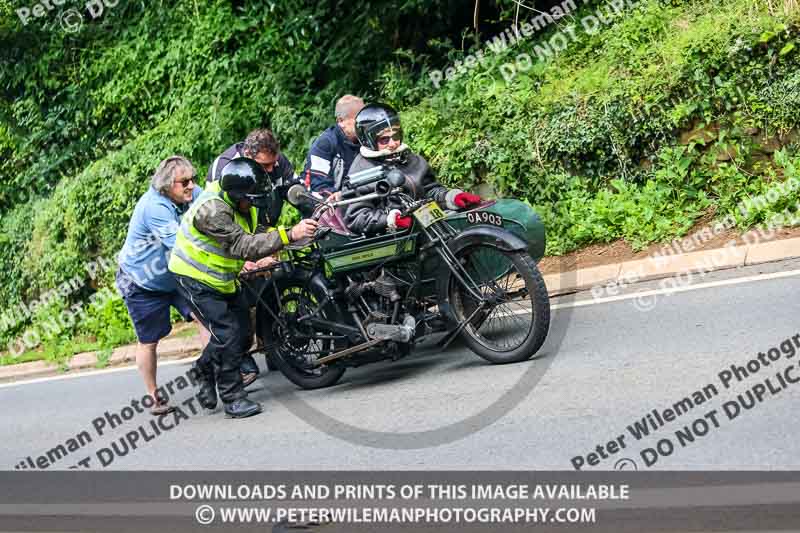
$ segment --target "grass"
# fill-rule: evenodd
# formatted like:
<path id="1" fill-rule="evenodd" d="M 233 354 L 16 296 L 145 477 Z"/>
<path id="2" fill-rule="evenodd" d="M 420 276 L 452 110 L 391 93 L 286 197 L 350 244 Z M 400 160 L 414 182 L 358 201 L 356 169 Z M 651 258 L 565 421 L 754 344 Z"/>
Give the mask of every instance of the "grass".
<path id="1" fill-rule="evenodd" d="M 174 326 L 172 332 L 168 338 L 188 338 L 196 336 L 198 333 L 198 328 L 195 324 L 187 323 Z"/>
<path id="2" fill-rule="evenodd" d="M 115 347 L 104 347 L 92 337 L 86 336 L 80 336 L 70 341 L 62 340 L 58 344 L 29 350 L 15 357 L 7 353 L 0 354 L 0 366 L 6 366 L 42 360 L 62 365 L 68 363 L 72 356 L 87 352 L 97 352 L 97 359 L 96 368 L 105 368 L 109 364 L 111 356 Z M 192 338 L 198 334 L 198 329 L 195 324 L 182 322 L 174 325 L 172 333 L 167 338 L 175 339 Z"/>
<path id="3" fill-rule="evenodd" d="M 94 367 L 99 369 L 107 367 L 111 357 L 113 353 L 113 348 L 106 348 L 101 350 L 96 353 L 97 362 Z"/>
<path id="4" fill-rule="evenodd" d="M 41 360 L 58 363 L 68 362 L 71 357 L 77 354 L 87 352 L 101 350 L 101 344 L 91 337 L 85 336 L 78 336 L 68 341 L 61 339 L 57 339 L 35 349 L 26 351 L 15 357 L 7 353 L 0 354 L 0 366 L 5 366 Z"/>
<path id="5" fill-rule="evenodd" d="M 0 366 L 7 366 L 40 360 L 44 359 L 44 355 L 43 351 L 27 351 L 16 357 L 14 357 L 6 353 L 0 355 Z"/>

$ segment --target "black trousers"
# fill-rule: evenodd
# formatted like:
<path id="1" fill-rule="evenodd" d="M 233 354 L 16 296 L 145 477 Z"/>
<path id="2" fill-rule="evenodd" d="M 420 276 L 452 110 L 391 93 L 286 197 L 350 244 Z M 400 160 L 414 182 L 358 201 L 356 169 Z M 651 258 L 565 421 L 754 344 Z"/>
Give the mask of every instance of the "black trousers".
<path id="1" fill-rule="evenodd" d="M 250 348 L 252 340 L 248 302 L 240 289 L 232 295 L 224 294 L 206 285 L 186 276 L 176 275 L 178 290 L 186 299 L 195 312 L 196 316 L 210 332 L 210 340 L 197 362 L 199 369 L 206 374 L 215 376 L 220 399 L 226 404 L 247 396 L 242 380 L 240 369 L 244 355 Z"/>

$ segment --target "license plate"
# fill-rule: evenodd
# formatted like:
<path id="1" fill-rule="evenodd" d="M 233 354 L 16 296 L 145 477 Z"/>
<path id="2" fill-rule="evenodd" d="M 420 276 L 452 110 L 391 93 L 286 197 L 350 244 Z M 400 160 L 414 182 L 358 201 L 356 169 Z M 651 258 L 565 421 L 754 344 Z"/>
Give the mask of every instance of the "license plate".
<path id="1" fill-rule="evenodd" d="M 470 212 L 466 214 L 467 221 L 471 224 L 484 224 L 493 225 L 501 227 L 503 226 L 503 219 L 501 215 L 484 211 L 480 211 L 476 212 Z"/>
<path id="2" fill-rule="evenodd" d="M 414 217 L 426 228 L 439 221 L 445 218 L 445 214 L 435 201 L 433 201 L 416 210 L 414 213 Z"/>

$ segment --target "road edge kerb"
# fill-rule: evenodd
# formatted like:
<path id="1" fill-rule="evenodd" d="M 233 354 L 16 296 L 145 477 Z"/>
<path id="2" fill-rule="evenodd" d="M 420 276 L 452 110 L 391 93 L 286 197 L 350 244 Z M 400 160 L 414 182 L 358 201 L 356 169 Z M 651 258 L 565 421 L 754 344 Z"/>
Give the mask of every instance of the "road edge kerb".
<path id="1" fill-rule="evenodd" d="M 94 370 L 100 370 L 128 366 L 135 369 L 135 356 L 136 344 L 119 347 L 114 349 L 105 366 L 98 367 L 97 352 L 87 352 L 74 355 L 68 364 L 68 372 L 63 372 L 59 366 L 45 361 L 37 361 L 22 363 L 16 365 L 0 366 L 0 383 L 6 383 L 21 380 L 76 373 L 84 374 Z M 159 361 L 183 359 L 195 355 L 199 352 L 201 345 L 197 336 L 172 339 L 164 339 L 160 345 L 157 355 Z"/>
<path id="2" fill-rule="evenodd" d="M 689 271 L 701 264 L 706 271 L 714 271 L 753 265 L 800 257 L 800 238 L 792 238 L 727 249 L 725 259 L 708 262 L 723 247 L 671 256 L 661 261 L 641 259 L 587 268 L 568 273 L 549 274 L 544 277 L 550 296 L 572 293 L 612 282 L 629 280 L 635 275 L 635 282 L 650 281 Z M 0 383 L 63 374 L 58 366 L 42 361 L 33 361 L 16 365 L 0 366 Z M 200 349 L 199 339 L 195 336 L 172 339 L 167 338 L 159 345 L 158 360 L 170 360 L 181 359 L 196 354 Z M 127 345 L 115 349 L 103 369 L 134 364 L 136 345 Z M 98 365 L 97 352 L 88 352 L 74 355 L 69 364 L 69 372 L 86 373 Z"/>
<path id="3" fill-rule="evenodd" d="M 635 282 L 651 281 L 655 279 L 660 279 L 701 267 L 708 272 L 759 264 L 800 257 L 800 238 L 792 238 L 750 245 L 727 248 L 717 248 L 666 257 L 657 261 L 646 258 L 608 265 L 580 269 L 570 275 L 563 273 L 549 274 L 544 277 L 550 296 L 571 293 L 614 282 L 622 281 L 629 283 L 635 273 Z M 718 255 L 721 250 L 726 250 L 721 260 Z"/>

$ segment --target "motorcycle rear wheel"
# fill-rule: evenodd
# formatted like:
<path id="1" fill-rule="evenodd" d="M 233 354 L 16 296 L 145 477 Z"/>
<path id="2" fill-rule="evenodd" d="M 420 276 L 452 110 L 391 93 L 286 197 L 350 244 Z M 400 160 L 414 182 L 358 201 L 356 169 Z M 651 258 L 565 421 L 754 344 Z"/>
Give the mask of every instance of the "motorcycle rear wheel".
<path id="1" fill-rule="evenodd" d="M 543 344 L 549 331 L 550 315 L 549 295 L 543 279 L 533 259 L 526 252 L 506 252 L 490 245 L 480 243 L 457 252 L 456 256 L 484 298 L 494 302 L 485 309 L 477 310 L 480 302 L 451 274 L 449 285 L 449 296 L 457 323 L 470 319 L 461 332 L 462 337 L 471 350 L 481 357 L 495 364 L 503 364 L 524 361 L 533 356 Z"/>

